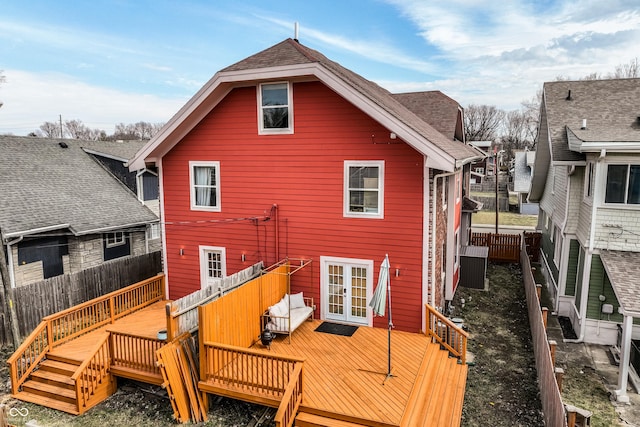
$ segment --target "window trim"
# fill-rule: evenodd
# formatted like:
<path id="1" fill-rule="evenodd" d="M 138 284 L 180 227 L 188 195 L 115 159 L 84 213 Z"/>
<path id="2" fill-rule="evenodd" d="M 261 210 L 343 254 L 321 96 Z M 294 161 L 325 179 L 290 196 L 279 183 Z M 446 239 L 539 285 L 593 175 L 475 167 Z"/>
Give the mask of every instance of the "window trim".
<path id="1" fill-rule="evenodd" d="M 220 161 L 189 161 L 189 175 L 190 197 L 190 209 L 193 211 L 221 212 L 221 202 Z M 206 206 L 196 205 L 196 192 L 194 170 L 195 167 L 211 167 L 215 168 L 216 186 L 216 206 Z"/>
<path id="2" fill-rule="evenodd" d="M 361 218 L 384 219 L 384 180 L 385 162 L 382 160 L 370 161 L 344 160 L 343 195 L 343 216 L 349 218 Z M 378 167 L 379 171 L 378 178 L 378 212 L 351 212 L 350 210 L 349 171 L 351 167 Z"/>
<path id="3" fill-rule="evenodd" d="M 149 225 L 148 223 L 147 234 L 147 239 L 150 240 L 156 240 L 160 238 L 161 234 L 161 230 L 160 223 L 150 223 Z"/>
<path id="4" fill-rule="evenodd" d="M 126 238 L 125 233 L 121 231 L 106 233 L 105 236 L 105 248 L 112 248 L 124 245 L 126 244 Z"/>
<path id="5" fill-rule="evenodd" d="M 226 248 L 224 247 L 213 246 L 203 245 L 199 245 L 199 264 L 201 284 L 201 289 L 207 288 L 208 284 L 207 280 L 208 278 L 208 260 L 205 255 L 209 252 L 215 252 L 220 254 L 221 274 L 220 280 L 227 276 L 227 271 L 226 266 L 227 262 L 226 257 Z"/>
<path id="6" fill-rule="evenodd" d="M 258 132 L 259 135 L 272 135 L 293 134 L 294 132 L 293 97 L 293 88 L 291 82 L 287 81 L 273 81 L 271 82 L 260 83 L 257 87 L 257 110 Z M 278 85 L 281 84 L 287 84 L 287 99 L 288 105 L 286 106 L 288 110 L 288 128 L 264 128 L 262 97 L 262 90 L 263 86 Z"/>

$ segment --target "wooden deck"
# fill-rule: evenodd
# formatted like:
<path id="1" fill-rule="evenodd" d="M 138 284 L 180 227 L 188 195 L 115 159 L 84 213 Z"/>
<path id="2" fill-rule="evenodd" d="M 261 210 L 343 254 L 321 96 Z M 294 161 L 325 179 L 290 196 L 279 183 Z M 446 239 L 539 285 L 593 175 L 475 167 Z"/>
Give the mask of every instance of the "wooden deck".
<path id="1" fill-rule="evenodd" d="M 251 349 L 305 359 L 303 375 L 303 398 L 295 425 L 339 425 L 343 422 L 359 425 L 382 426 L 460 426 L 467 369 L 466 365 L 459 364 L 437 345 L 424 335 L 392 331 L 392 377 L 385 381 L 387 370 L 387 329 L 360 327 L 351 338 L 313 331 L 322 321 L 307 321 L 294 332 L 290 345 L 285 337 L 277 337 L 268 350 L 259 343 Z"/>
<path id="2" fill-rule="evenodd" d="M 156 338 L 159 330 L 166 329 L 166 323 L 165 306 L 170 301 L 160 301 L 129 315 L 116 320 L 113 324 L 109 324 L 65 343 L 52 350 L 49 354 L 67 359 L 79 361 L 84 361 L 89 355 L 88 353 L 96 342 L 106 336 L 108 331 L 124 333 L 149 338 Z"/>

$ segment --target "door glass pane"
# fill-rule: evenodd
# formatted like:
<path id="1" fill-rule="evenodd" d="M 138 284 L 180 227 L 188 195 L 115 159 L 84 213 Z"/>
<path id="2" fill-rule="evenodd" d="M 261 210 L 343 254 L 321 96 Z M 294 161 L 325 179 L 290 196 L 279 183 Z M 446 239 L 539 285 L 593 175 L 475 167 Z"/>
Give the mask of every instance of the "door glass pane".
<path id="1" fill-rule="evenodd" d="M 351 315 L 357 317 L 366 317 L 366 291 L 367 287 L 366 280 L 366 268 L 360 267 L 351 267 Z"/>
<path id="2" fill-rule="evenodd" d="M 337 265 L 328 265 L 329 303 L 329 314 L 344 314 L 344 270 L 343 266 Z"/>
<path id="3" fill-rule="evenodd" d="M 208 261 L 207 270 L 207 274 L 209 278 L 222 278 L 222 271 L 221 254 L 217 252 L 207 252 L 207 263 Z"/>

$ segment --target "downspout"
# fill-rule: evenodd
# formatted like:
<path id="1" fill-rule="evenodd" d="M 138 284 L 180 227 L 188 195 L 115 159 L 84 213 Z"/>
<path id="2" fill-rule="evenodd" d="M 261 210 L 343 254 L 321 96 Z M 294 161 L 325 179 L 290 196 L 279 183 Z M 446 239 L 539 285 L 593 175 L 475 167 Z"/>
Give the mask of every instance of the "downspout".
<path id="1" fill-rule="evenodd" d="M 16 286 L 15 281 L 15 274 L 14 267 L 12 250 L 11 246 L 16 244 L 22 241 L 24 237 L 23 234 L 16 239 L 7 243 L 6 246 L 8 262 L 8 266 L 10 282 L 10 286 L 13 290 Z"/>
<path id="2" fill-rule="evenodd" d="M 457 171 L 454 171 L 435 175 L 433 180 L 432 214 L 431 222 L 432 228 L 431 244 L 432 242 L 431 255 L 431 282 L 430 305 L 435 308 L 435 272 L 436 250 L 437 227 L 436 222 L 436 215 L 437 199 L 436 194 L 437 188 L 437 180 L 446 177 L 456 175 Z"/>
<path id="3" fill-rule="evenodd" d="M 594 248 L 597 203 L 596 196 L 598 192 L 594 190 L 592 203 L 591 222 L 589 238 L 589 246 L 585 256 L 582 278 L 582 286 L 580 308 L 579 312 L 580 322 L 580 333 L 577 339 L 564 339 L 565 342 L 579 343 L 584 341 L 584 338 L 586 330 L 586 314 L 587 308 L 589 283 L 592 257 Z M 600 155 L 597 160 L 595 166 L 595 184 L 597 188 L 602 162 L 606 156 L 606 149 L 602 149 Z"/>

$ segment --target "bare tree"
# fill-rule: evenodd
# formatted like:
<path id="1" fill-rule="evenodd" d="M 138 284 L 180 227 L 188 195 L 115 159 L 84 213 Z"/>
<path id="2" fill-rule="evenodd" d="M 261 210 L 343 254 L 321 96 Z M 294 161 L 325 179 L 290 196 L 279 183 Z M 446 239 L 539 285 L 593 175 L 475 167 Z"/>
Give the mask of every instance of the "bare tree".
<path id="1" fill-rule="evenodd" d="M 465 137 L 467 141 L 494 141 L 497 137 L 505 115 L 505 111 L 497 109 L 495 106 L 483 105 L 470 105 L 465 109 L 464 126 Z"/>
<path id="2" fill-rule="evenodd" d="M 614 73 L 609 75 L 609 78 L 619 79 L 626 78 L 636 78 L 640 77 L 640 64 L 637 57 L 626 64 L 621 64 L 616 67 Z"/>
<path id="3" fill-rule="evenodd" d="M 58 138 L 63 136 L 59 134 L 62 132 L 61 131 L 60 126 L 56 123 L 46 121 L 39 128 L 43 135 L 47 138 Z"/>

